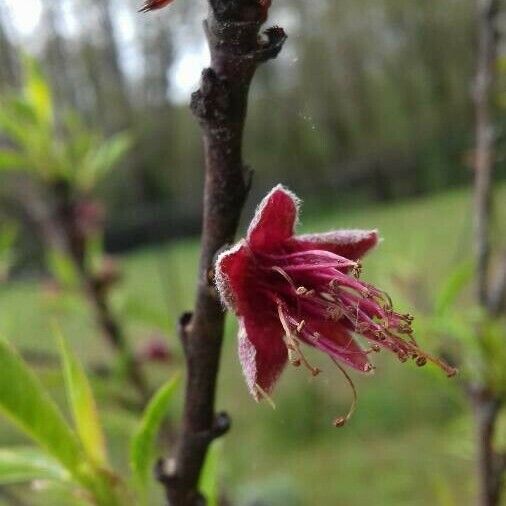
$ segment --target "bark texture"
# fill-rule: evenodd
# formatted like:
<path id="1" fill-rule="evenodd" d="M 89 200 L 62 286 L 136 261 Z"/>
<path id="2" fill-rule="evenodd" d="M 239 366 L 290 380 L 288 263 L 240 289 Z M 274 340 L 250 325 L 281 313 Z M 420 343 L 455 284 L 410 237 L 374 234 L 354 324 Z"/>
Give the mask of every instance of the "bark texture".
<path id="1" fill-rule="evenodd" d="M 221 349 L 225 314 L 214 286 L 213 266 L 216 253 L 226 245 L 233 242 L 249 185 L 250 174 L 242 160 L 242 142 L 250 83 L 259 64 L 277 55 L 285 39 L 284 31 L 279 27 L 269 28 L 263 37 L 259 37 L 260 28 L 266 19 L 268 7 L 266 0 L 210 0 L 209 14 L 204 24 L 211 54 L 211 66 L 203 71 L 200 89 L 192 95 L 191 108 L 202 128 L 205 160 L 204 208 L 201 255 L 197 294 L 194 312 L 183 315 L 180 322 L 180 332 L 187 363 L 187 376 L 183 416 L 177 448 L 173 458 L 160 461 L 157 469 L 158 477 L 165 487 L 170 506 L 193 506 L 206 504 L 198 489 L 199 478 L 210 442 L 230 429 L 230 420 L 225 413 L 215 414 L 215 392 Z"/>
<path id="2" fill-rule="evenodd" d="M 499 15 L 499 0 L 476 0 L 477 14 L 477 64 L 473 95 L 475 114 L 475 142 L 474 165 L 475 176 L 474 193 L 475 200 L 474 213 L 474 233 L 475 241 L 477 301 L 490 318 L 497 317 L 502 312 L 506 282 L 506 263 L 493 281 L 490 271 L 492 251 L 490 226 L 491 222 L 493 174 L 495 159 L 494 149 L 495 137 L 493 108 L 491 104 L 496 80 L 498 35 L 497 26 Z M 476 462 L 477 466 L 478 485 L 477 506 L 495 506 L 499 505 L 505 469 L 505 456 L 497 452 L 494 447 L 494 436 L 503 399 L 482 383 L 470 387 L 470 399 L 474 415 L 477 452 Z"/>

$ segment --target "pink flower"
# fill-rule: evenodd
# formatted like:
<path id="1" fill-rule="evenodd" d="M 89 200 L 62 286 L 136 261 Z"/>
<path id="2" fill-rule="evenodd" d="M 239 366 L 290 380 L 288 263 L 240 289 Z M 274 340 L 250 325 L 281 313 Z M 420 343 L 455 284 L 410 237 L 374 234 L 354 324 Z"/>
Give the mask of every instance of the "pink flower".
<path id="1" fill-rule="evenodd" d="M 257 401 L 270 393 L 287 362 L 297 366 L 304 365 L 315 375 L 321 371 L 309 364 L 303 353 L 303 345 L 311 346 L 329 355 L 337 364 L 342 363 L 364 373 L 373 371 L 368 355 L 383 348 L 395 354 L 402 363 L 411 358 L 419 365 L 423 365 L 429 360 L 443 368 L 449 376 L 456 370 L 420 350 L 412 335 L 411 316 L 395 312 L 388 296 L 378 288 L 358 279 L 360 271 L 359 259 L 379 242 L 377 231 L 351 230 L 339 230 L 321 234 L 293 235 L 298 215 L 299 198 L 279 184 L 262 201 L 249 227 L 247 237 L 219 256 L 216 265 L 216 284 L 223 301 L 239 318 L 239 355 L 248 386 Z"/>

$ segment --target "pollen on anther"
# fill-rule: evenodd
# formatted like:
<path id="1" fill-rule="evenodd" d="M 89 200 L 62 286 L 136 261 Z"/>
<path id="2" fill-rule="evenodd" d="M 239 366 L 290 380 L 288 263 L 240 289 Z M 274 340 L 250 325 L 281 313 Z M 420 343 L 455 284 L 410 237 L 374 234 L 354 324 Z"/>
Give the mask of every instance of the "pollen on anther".
<path id="1" fill-rule="evenodd" d="M 335 418 L 335 419 L 333 423 L 334 427 L 339 428 L 343 427 L 347 422 L 347 418 L 343 416 Z"/>

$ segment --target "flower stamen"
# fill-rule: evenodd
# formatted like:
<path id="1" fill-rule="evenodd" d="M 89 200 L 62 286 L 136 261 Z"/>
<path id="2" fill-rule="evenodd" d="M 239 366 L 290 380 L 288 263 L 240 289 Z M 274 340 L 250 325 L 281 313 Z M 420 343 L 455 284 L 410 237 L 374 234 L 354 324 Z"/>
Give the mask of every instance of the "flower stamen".
<path id="1" fill-rule="evenodd" d="M 292 333 L 283 311 L 281 304 L 278 304 L 278 313 L 281 324 L 285 332 L 283 339 L 287 348 L 289 362 L 296 367 L 303 365 L 311 372 L 312 376 L 317 376 L 321 371 L 320 369 L 311 365 L 303 353 L 300 348 L 300 343 Z"/>
<path id="2" fill-rule="evenodd" d="M 344 426 L 349 420 L 353 415 L 356 408 L 358 395 L 357 394 L 356 388 L 351 378 L 343 367 L 331 356 L 330 357 L 331 359 L 341 372 L 350 386 L 353 394 L 352 402 L 348 410 L 347 414 L 343 416 L 339 416 L 334 419 L 333 424 L 336 428 L 340 428 Z"/>

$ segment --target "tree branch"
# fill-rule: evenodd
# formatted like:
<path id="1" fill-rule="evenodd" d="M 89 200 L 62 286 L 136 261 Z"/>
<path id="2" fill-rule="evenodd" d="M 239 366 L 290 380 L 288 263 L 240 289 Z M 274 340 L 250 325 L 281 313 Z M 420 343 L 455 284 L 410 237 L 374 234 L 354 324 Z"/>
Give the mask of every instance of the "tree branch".
<path id="1" fill-rule="evenodd" d="M 210 11 L 204 25 L 211 53 L 211 67 L 203 71 L 200 89 L 192 95 L 191 109 L 199 120 L 203 133 L 205 164 L 204 212 L 201 255 L 196 303 L 193 315 L 187 313 L 181 318 L 180 331 L 187 363 L 187 380 L 182 425 L 175 456 L 169 460 L 161 461 L 157 468 L 158 478 L 165 487 L 168 501 L 173 506 L 195 506 L 205 504 L 205 500 L 198 490 L 198 481 L 208 448 L 213 439 L 225 433 L 231 424 L 226 413 L 214 414 L 215 391 L 221 350 L 225 314 L 214 286 L 213 266 L 216 252 L 233 241 L 249 186 L 249 177 L 242 159 L 242 142 L 250 83 L 259 64 L 278 55 L 286 36 L 281 28 L 275 27 L 266 31 L 263 39 L 259 38 L 259 30 L 267 16 L 267 2 L 263 0 L 210 0 Z"/>
<path id="2" fill-rule="evenodd" d="M 490 287 L 491 241 L 490 224 L 491 220 L 493 171 L 495 162 L 494 150 L 495 136 L 491 99 L 496 78 L 498 34 L 497 27 L 499 0 L 476 0 L 478 41 L 477 56 L 477 66 L 473 94 L 475 114 L 475 142 L 474 165 L 475 174 L 474 191 L 475 202 L 474 227 L 476 266 L 477 295 L 478 303 L 490 317 L 496 316 L 503 296 L 505 281 L 500 279 L 496 287 Z M 494 438 L 499 412 L 502 405 L 500 396 L 485 384 L 474 386 L 470 394 L 476 428 L 478 491 L 477 502 L 478 506 L 495 506 L 499 504 L 504 470 L 494 449 Z"/>
<path id="3" fill-rule="evenodd" d="M 53 182 L 52 188 L 55 204 L 52 220 L 54 224 L 54 228 L 58 230 L 63 239 L 65 251 L 71 258 L 80 276 L 84 294 L 86 295 L 93 312 L 97 326 L 111 346 L 122 360 L 128 378 L 138 393 L 141 407 L 145 405 L 149 399 L 151 393 L 147 381 L 125 336 L 121 326 L 110 306 L 109 296 L 110 290 L 117 278 L 117 273 L 110 267 L 99 273 L 92 272 L 86 260 L 86 244 L 88 239 L 85 225 L 81 224 L 78 207 L 79 203 L 67 181 L 62 180 Z"/>
<path id="4" fill-rule="evenodd" d="M 487 307 L 488 301 L 488 280 L 491 248 L 490 241 L 490 219 L 492 199 L 492 192 L 491 188 L 494 163 L 494 139 L 495 135 L 490 103 L 490 99 L 495 82 L 498 36 L 496 22 L 499 6 L 498 0 L 477 0 L 478 32 L 477 66 L 473 94 L 475 114 L 475 145 L 474 160 L 475 182 L 475 205 L 474 224 L 476 256 L 477 289 L 479 302 L 482 306 Z"/>

